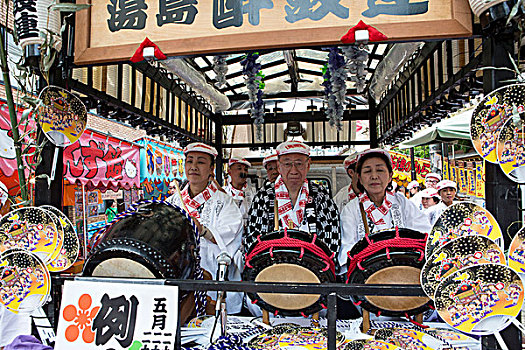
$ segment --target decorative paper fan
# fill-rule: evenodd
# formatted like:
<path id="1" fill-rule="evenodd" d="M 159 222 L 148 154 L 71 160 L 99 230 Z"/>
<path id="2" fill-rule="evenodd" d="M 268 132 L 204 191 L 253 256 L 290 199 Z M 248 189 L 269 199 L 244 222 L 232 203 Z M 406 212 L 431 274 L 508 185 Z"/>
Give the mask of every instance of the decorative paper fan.
<path id="1" fill-rule="evenodd" d="M 525 183 L 525 116 L 523 112 L 521 114 L 510 117 L 501 128 L 498 138 L 497 147 L 497 155 L 500 166 L 504 173 L 513 181 L 519 183 Z"/>
<path id="2" fill-rule="evenodd" d="M 443 212 L 435 223 L 428 237 L 426 247 L 426 255 L 427 259 L 431 256 L 436 249 L 455 238 L 470 235 L 480 235 L 488 237 L 495 242 L 501 247 L 503 247 L 503 239 L 500 227 L 490 212 L 472 202 L 459 202 L 450 206 Z"/>
<path id="3" fill-rule="evenodd" d="M 296 325 L 286 324 L 279 325 L 268 331 L 253 338 L 248 344 L 248 346 L 261 349 L 276 348 L 274 349 L 284 348 L 299 347 L 306 350 L 325 349 L 327 348 L 327 333 L 326 329 L 300 327 Z M 343 343 L 345 339 L 342 333 L 337 332 L 336 338 L 337 346 L 339 346 Z"/>
<path id="4" fill-rule="evenodd" d="M 44 205 L 40 208 L 44 208 L 53 213 L 57 216 L 60 222 L 63 232 L 64 239 L 62 248 L 56 258 L 49 262 L 47 266 L 50 272 L 59 272 L 68 269 L 77 260 L 80 247 L 78 236 L 73 225 L 67 216 L 59 210 L 52 206 Z"/>
<path id="5" fill-rule="evenodd" d="M 458 271 L 444 279 L 435 291 L 434 300 L 436 309 L 443 320 L 457 330 L 473 334 L 491 334 L 503 328 L 520 312 L 523 301 L 524 291 L 523 284 L 518 274 L 507 266 L 499 264 L 482 264 L 468 267 Z M 500 317 L 506 316 L 511 318 Z"/>
<path id="6" fill-rule="evenodd" d="M 525 111 L 524 85 L 520 84 L 516 84 L 498 89 L 485 96 L 475 109 L 471 121 L 471 139 L 477 153 L 491 163 L 497 163 L 496 145 L 500 129 L 512 113 L 513 109 L 521 112 Z"/>
<path id="7" fill-rule="evenodd" d="M 52 212 L 46 209 L 47 208 L 40 207 L 41 209 L 46 210 L 47 214 L 48 215 L 52 218 L 57 234 L 57 240 L 56 242 L 54 251 L 49 258 L 49 260 L 47 263 L 46 267 L 50 268 L 50 263 L 58 257 L 63 247 L 64 239 L 64 232 L 62 226 L 58 217 Z"/>
<path id="8" fill-rule="evenodd" d="M 87 123 L 87 113 L 86 108 L 80 99 L 70 92 L 62 88 L 55 86 L 47 86 L 41 92 L 39 97 L 42 101 L 42 105 L 39 109 L 39 116 L 38 121 L 46 137 L 55 145 L 61 147 L 66 147 L 76 142 L 85 130 Z"/>
<path id="9" fill-rule="evenodd" d="M 427 260 L 421 271 L 421 284 L 426 294 L 432 299 L 435 291 L 441 281 L 453 273 L 465 267 L 477 264 L 486 263 L 499 263 L 506 264 L 505 256 L 501 248 L 495 243 L 487 237 L 478 235 L 465 236 L 454 239 L 437 249 Z"/>
<path id="10" fill-rule="evenodd" d="M 513 239 L 510 245 L 508 255 L 509 253 L 508 260 L 508 265 L 517 272 L 521 274 L 525 274 L 525 228 L 521 228 L 517 233 Z"/>
<path id="11" fill-rule="evenodd" d="M 375 339 L 384 341 L 403 349 L 424 350 L 430 350 L 439 349 L 442 343 L 437 339 L 429 335 L 422 332 L 411 329 L 399 328 L 384 328 L 376 331 L 374 335 Z"/>
<path id="12" fill-rule="evenodd" d="M 14 313 L 30 313 L 43 305 L 48 298 L 51 286 L 51 282 L 49 272 L 43 262 L 34 254 L 24 250 L 18 249 L 14 249 L 5 252 L 0 255 L 0 303 Z"/>
<path id="13" fill-rule="evenodd" d="M 21 248 L 36 254 L 41 259 L 46 263 L 50 260 L 56 250 L 58 238 L 57 229 L 53 220 L 46 210 L 36 207 L 24 207 L 11 212 L 0 219 L 0 253 L 11 248 Z"/>
<path id="14" fill-rule="evenodd" d="M 394 350 L 401 349 L 397 346 L 380 340 L 370 339 L 364 340 L 353 340 L 346 344 L 344 350 Z"/>

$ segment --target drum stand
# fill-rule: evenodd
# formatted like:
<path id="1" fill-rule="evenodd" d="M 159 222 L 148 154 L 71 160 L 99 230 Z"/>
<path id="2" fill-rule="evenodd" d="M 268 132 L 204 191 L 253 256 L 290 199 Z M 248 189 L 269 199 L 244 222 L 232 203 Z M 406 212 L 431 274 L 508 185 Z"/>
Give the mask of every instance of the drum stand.
<path id="1" fill-rule="evenodd" d="M 368 310 L 362 309 L 363 316 L 362 327 L 362 333 L 367 333 L 370 329 L 370 314 Z M 415 321 L 420 324 L 424 323 L 423 322 L 423 313 L 422 313 L 415 315 Z M 264 318 L 264 313 L 263 316 Z"/>
<path id="2" fill-rule="evenodd" d="M 270 325 L 269 313 L 267 310 L 263 309 L 262 310 L 262 322 L 265 324 Z M 312 320 L 316 321 L 318 324 L 319 318 L 319 313 L 317 312 L 312 315 Z"/>

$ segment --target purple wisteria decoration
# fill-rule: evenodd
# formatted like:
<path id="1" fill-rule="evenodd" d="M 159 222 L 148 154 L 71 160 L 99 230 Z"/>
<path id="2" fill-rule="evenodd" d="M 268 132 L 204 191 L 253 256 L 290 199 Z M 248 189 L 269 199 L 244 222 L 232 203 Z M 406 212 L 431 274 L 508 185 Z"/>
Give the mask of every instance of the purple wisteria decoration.
<path id="1" fill-rule="evenodd" d="M 350 81 L 356 82 L 354 83 L 358 93 L 362 93 L 364 91 L 366 84 L 366 77 L 367 73 L 366 68 L 366 61 L 368 60 L 369 54 L 364 45 L 359 46 L 357 45 L 350 45 L 348 46 L 342 47 L 343 54 L 344 54 L 347 60 L 347 68 L 350 75 Z"/>
<path id="2" fill-rule="evenodd" d="M 261 141 L 263 136 L 264 112 L 264 105 L 262 97 L 263 93 L 262 89 L 264 89 L 265 85 L 263 81 L 265 75 L 260 72 L 261 64 L 256 62 L 259 57 L 259 53 L 248 53 L 245 58 L 241 62 L 243 69 L 242 71 L 245 76 L 245 81 L 248 92 L 248 96 L 251 103 L 250 113 L 256 127 L 256 136 L 257 140 Z"/>
<path id="3" fill-rule="evenodd" d="M 323 84 L 325 87 L 325 99 L 327 104 L 326 113 L 329 120 L 329 124 L 336 127 L 338 130 L 342 130 L 342 121 L 346 103 L 346 84 L 347 72 L 345 58 L 340 53 L 339 48 L 335 47 L 331 47 L 328 57 L 327 69 L 323 72 L 325 80 Z"/>

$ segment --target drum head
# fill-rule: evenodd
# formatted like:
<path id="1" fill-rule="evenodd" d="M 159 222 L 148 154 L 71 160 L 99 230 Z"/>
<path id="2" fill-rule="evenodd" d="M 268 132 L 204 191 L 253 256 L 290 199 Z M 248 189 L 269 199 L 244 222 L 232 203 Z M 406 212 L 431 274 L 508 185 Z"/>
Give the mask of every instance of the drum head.
<path id="1" fill-rule="evenodd" d="M 420 269 L 410 266 L 394 266 L 385 268 L 374 273 L 367 279 L 366 284 L 381 284 L 385 285 L 392 284 L 408 284 L 406 285 L 420 284 Z M 425 297 L 407 297 L 385 296 L 366 296 L 367 300 L 374 306 L 378 308 L 395 312 L 405 312 L 405 310 L 411 310 L 419 308 L 427 304 L 429 299 Z"/>
<path id="2" fill-rule="evenodd" d="M 243 279 L 247 281 L 286 283 L 327 283 L 335 281 L 335 277 L 331 270 L 327 268 L 325 263 L 318 256 L 306 249 L 302 252 L 300 248 L 292 247 L 274 247 L 271 252 L 267 250 L 261 252 L 250 260 L 249 265 L 244 268 Z M 325 302 L 325 298 L 318 295 L 312 295 L 268 293 L 248 293 L 249 298 L 254 301 L 263 309 L 273 313 L 277 312 L 282 315 L 289 316 L 310 315 L 322 309 L 321 304 Z M 304 242 L 312 242 L 313 237 L 310 233 L 293 230 L 287 230 L 288 237 L 300 240 Z M 284 231 L 277 231 L 261 237 L 262 241 L 279 239 L 284 237 Z M 329 250 L 320 240 L 315 242 L 328 256 L 332 255 Z M 250 246 L 250 253 L 254 249 L 257 243 Z"/>
<path id="3" fill-rule="evenodd" d="M 161 202 L 145 202 L 119 220 L 115 222 L 108 228 L 98 244 L 93 249 L 85 264 L 83 275 L 88 276 L 108 276 L 154 278 L 174 278 L 185 279 L 192 278 L 195 267 L 196 257 L 196 236 L 193 226 L 182 210 L 174 206 Z M 143 267 L 138 269 L 137 265 Z"/>
<path id="4" fill-rule="evenodd" d="M 298 265 L 283 263 L 284 264 L 273 265 L 265 268 L 256 277 L 255 282 L 309 283 L 320 283 L 319 278 L 309 269 Z M 259 293 L 260 298 L 265 302 L 272 305 L 278 309 L 293 310 L 303 309 L 312 306 L 315 302 L 319 300 L 319 295 L 310 294 L 306 295 L 266 293 Z"/>
<path id="5" fill-rule="evenodd" d="M 361 268 L 357 267 L 353 270 L 348 279 L 348 283 L 357 284 L 420 284 L 420 275 L 424 262 L 421 252 L 410 248 L 389 248 L 389 256 L 384 249 L 362 260 L 360 264 Z M 353 296 L 354 300 L 364 309 L 375 314 L 379 312 L 386 316 L 405 316 L 405 313 L 412 315 L 422 313 L 428 309 L 429 298 L 423 297 L 372 296 Z M 368 237 L 372 242 L 376 242 L 395 238 L 396 234 L 395 230 L 374 232 Z M 425 235 L 419 232 L 407 229 L 399 229 L 399 234 L 401 238 L 424 239 Z M 363 238 L 351 249 L 350 254 L 354 255 L 369 245 L 367 239 Z"/>

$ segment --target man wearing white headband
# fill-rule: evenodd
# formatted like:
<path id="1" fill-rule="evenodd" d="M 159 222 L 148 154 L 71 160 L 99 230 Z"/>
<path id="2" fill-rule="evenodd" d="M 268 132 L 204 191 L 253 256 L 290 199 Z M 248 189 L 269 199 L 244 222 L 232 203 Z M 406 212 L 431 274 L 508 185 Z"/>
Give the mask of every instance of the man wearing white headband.
<path id="1" fill-rule="evenodd" d="M 267 178 L 269 182 L 274 182 L 277 178 L 279 175 L 278 162 L 278 158 L 277 154 L 273 154 L 269 156 L 268 156 L 263 159 L 263 167 L 266 169 L 267 173 Z"/>
<path id="2" fill-rule="evenodd" d="M 239 206 L 245 225 L 248 216 L 248 212 L 255 194 L 252 188 L 247 183 L 248 173 L 248 169 L 252 164 L 243 158 L 231 157 L 228 163 L 229 166 L 227 183 L 224 187 L 224 190 L 230 195 L 231 195 L 235 202 Z"/>
<path id="3" fill-rule="evenodd" d="M 345 205 L 350 201 L 356 198 L 360 192 L 357 188 L 357 177 L 355 173 L 355 168 L 357 160 L 359 153 L 355 152 L 347 157 L 344 161 L 344 166 L 347 173 L 351 181 L 349 185 L 342 188 L 336 195 L 333 199 L 340 213 Z"/>
<path id="4" fill-rule="evenodd" d="M 257 239 L 258 235 L 274 231 L 275 221 L 277 222 L 279 229 L 290 228 L 313 233 L 334 252 L 338 252 L 340 244 L 339 223 L 336 207 L 325 188 L 307 180 L 307 174 L 310 168 L 310 147 L 302 142 L 296 141 L 288 141 L 280 144 L 277 149 L 279 168 L 280 174 L 274 183 L 267 182 L 257 193 L 250 209 L 247 231 L 244 239 L 246 247 L 250 247 Z M 275 204 L 278 208 L 278 218 L 275 218 Z"/>
<path id="5" fill-rule="evenodd" d="M 185 160 L 184 167 L 188 183 L 182 191 L 170 196 L 167 201 L 181 208 L 185 209 L 195 222 L 200 236 L 200 255 L 202 268 L 215 276 L 218 269 L 217 258 L 221 253 L 225 253 L 233 260 L 228 269 L 228 280 L 233 281 L 240 281 L 243 267 L 241 248 L 242 238 L 242 217 L 240 211 L 231 196 L 225 193 L 216 182 L 213 175 L 215 159 L 217 152 L 215 148 L 202 143 L 191 143 L 184 150 Z M 227 292 L 227 313 L 232 314 L 240 312 L 242 305 L 242 293 L 234 292 Z M 217 292 L 208 292 L 209 299 L 215 300 Z"/>

